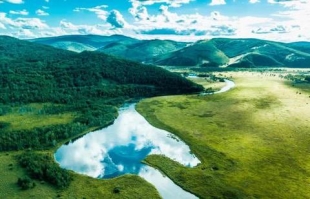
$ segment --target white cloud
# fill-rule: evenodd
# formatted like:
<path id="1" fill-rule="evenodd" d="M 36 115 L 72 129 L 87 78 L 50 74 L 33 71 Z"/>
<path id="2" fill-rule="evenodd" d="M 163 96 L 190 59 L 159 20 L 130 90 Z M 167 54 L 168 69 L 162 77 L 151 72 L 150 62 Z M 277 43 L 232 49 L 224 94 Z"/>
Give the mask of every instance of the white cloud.
<path id="1" fill-rule="evenodd" d="M 284 41 L 309 40 L 310 36 L 309 32 L 310 28 L 309 17 L 310 19 L 310 1 L 306 0 L 284 1 L 268 0 L 278 12 L 262 17 L 226 15 L 224 11 L 213 11 L 203 15 L 198 13 L 186 14 L 182 14 L 178 12 L 178 8 L 173 8 L 177 4 L 182 5 L 192 0 L 185 0 L 175 1 L 169 0 L 131 0 L 132 7 L 127 11 L 132 15 L 134 20 L 127 19 L 125 20 L 121 13 L 116 10 L 109 10 L 108 6 L 104 5 L 88 8 L 77 8 L 73 10 L 76 12 L 90 12 L 95 14 L 98 18 L 102 19 L 102 23 L 97 25 L 78 24 L 74 22 L 62 20 L 59 24 L 54 27 L 49 27 L 46 22 L 36 18 L 15 18 L 8 13 L 0 12 L 0 24 L 1 34 L 21 35 L 25 33 L 27 37 L 33 36 L 37 37 L 44 36 L 51 36 L 67 34 L 97 34 L 104 35 L 119 34 L 146 39 L 150 38 L 173 39 L 191 41 L 216 37 L 232 37 L 257 38 Z M 214 5 L 224 5 L 224 0 L 210 1 Z M 47 11 L 48 7 L 42 7 L 35 12 L 38 14 Z M 258 0 L 248 0 L 247 3 L 258 3 Z M 18 10 L 10 13 L 17 14 Z M 156 13 L 155 7 L 159 8 Z M 153 4 L 158 4 L 155 6 L 149 6 Z"/>
<path id="2" fill-rule="evenodd" d="M 127 23 L 126 22 L 120 12 L 116 10 L 112 10 L 108 16 L 107 18 L 107 22 L 111 24 L 113 27 L 118 28 L 124 28 Z"/>
<path id="3" fill-rule="evenodd" d="M 221 5 L 225 5 L 226 3 L 226 1 L 224 0 L 212 0 L 210 4 L 209 3 L 210 6 Z"/>
<path id="4" fill-rule="evenodd" d="M 111 26 L 109 25 L 96 25 L 92 26 L 88 25 L 77 25 L 72 23 L 65 20 L 61 20 L 63 21 L 60 21 L 60 30 L 59 28 L 55 28 L 52 30 L 56 35 L 62 32 L 62 34 L 93 34 L 104 35 L 121 34 L 125 34 L 120 30 L 122 29 L 110 29 Z M 57 30 L 57 32 L 55 31 L 53 30 Z"/>
<path id="5" fill-rule="evenodd" d="M 14 20 L 8 17 L 6 13 L 1 13 L 0 11 L 0 22 L 7 27 L 9 27 L 12 29 L 44 29 L 48 28 L 48 26 L 45 22 L 38 18 L 18 18 L 14 19 Z"/>
<path id="6" fill-rule="evenodd" d="M 11 3 L 16 4 L 22 4 L 25 2 L 22 0 L 7 0 L 5 1 Z"/>
<path id="7" fill-rule="evenodd" d="M 10 10 L 9 13 L 15 15 L 24 15 L 25 16 L 29 14 L 29 12 L 27 10 L 23 9 L 23 10 L 16 11 Z"/>
<path id="8" fill-rule="evenodd" d="M 6 29 L 6 27 L 4 26 L 5 25 L 0 22 L 0 29 Z"/>
<path id="9" fill-rule="evenodd" d="M 283 10 L 274 14 L 273 15 L 273 16 L 279 18 L 278 23 L 273 26 L 280 25 L 286 27 L 288 37 L 294 38 L 298 37 L 300 38 L 304 38 L 304 40 L 310 39 L 309 33 L 310 25 L 309 21 L 310 15 L 310 1 L 306 0 L 295 0 L 287 1 L 289 0 L 284 1 L 284 0 L 280 1 L 272 0 L 268 0 L 269 3 L 276 4 L 282 6 Z"/>
<path id="10" fill-rule="evenodd" d="M 92 12 L 96 14 L 98 18 L 103 19 L 101 20 L 106 20 L 108 16 L 109 12 L 105 10 L 108 6 L 106 5 L 99 5 L 101 6 L 97 6 L 92 8 L 75 8 L 74 11 L 76 12 L 87 11 Z"/>
<path id="11" fill-rule="evenodd" d="M 254 3 L 259 3 L 261 1 L 259 0 L 249 0 L 249 3 L 256 4 Z"/>
<path id="12" fill-rule="evenodd" d="M 45 10 L 38 9 L 37 11 L 36 9 L 36 14 L 39 16 L 47 16 L 50 14 L 44 11 Z"/>
<path id="13" fill-rule="evenodd" d="M 18 18 L 16 19 L 15 19 L 13 24 L 11 24 L 12 27 L 26 29 L 43 29 L 48 28 L 48 26 L 45 22 L 38 18 Z"/>
<path id="14" fill-rule="evenodd" d="M 145 6 L 141 6 L 139 3 L 135 2 L 133 2 L 132 5 L 132 7 L 128 10 L 131 15 L 136 19 L 134 20 L 147 20 L 149 19 L 149 15 L 146 7 Z"/>
<path id="15" fill-rule="evenodd" d="M 32 38 L 36 36 L 36 34 L 32 31 L 28 29 L 20 29 L 19 31 L 14 33 L 13 35 L 16 37 L 21 38 L 26 38 L 24 39 L 28 38 Z"/>
<path id="16" fill-rule="evenodd" d="M 74 25 L 70 22 L 64 21 L 66 20 L 61 20 L 60 23 L 60 27 L 64 29 L 76 30 L 79 28 L 75 25 Z"/>
<path id="17" fill-rule="evenodd" d="M 46 6 L 42 6 L 43 9 L 48 9 L 50 8 Z"/>
<path id="18" fill-rule="evenodd" d="M 170 8 L 171 7 L 179 7 L 183 5 L 183 4 L 187 4 L 195 0 L 130 0 L 131 4 L 132 2 L 133 7 L 136 6 L 146 6 L 156 4 L 168 4 Z"/>

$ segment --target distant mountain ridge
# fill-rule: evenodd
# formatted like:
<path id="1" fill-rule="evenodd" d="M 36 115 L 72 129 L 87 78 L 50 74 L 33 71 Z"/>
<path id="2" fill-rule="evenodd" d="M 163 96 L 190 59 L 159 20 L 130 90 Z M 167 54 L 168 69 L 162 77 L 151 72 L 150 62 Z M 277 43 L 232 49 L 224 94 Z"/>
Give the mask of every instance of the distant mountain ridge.
<path id="1" fill-rule="evenodd" d="M 88 51 L 97 51 L 123 58 L 136 61 L 164 66 L 187 67 L 241 67 L 245 68 L 262 67 L 290 67 L 297 68 L 310 67 L 310 42 L 300 42 L 286 43 L 255 39 L 239 39 L 217 38 L 189 43 L 190 42 L 180 42 L 169 40 L 140 40 L 120 35 L 105 36 L 91 35 L 70 35 L 57 37 L 33 39 L 31 41 L 53 46 L 59 48 L 77 52 Z"/>
<path id="2" fill-rule="evenodd" d="M 49 37 L 34 39 L 28 40 L 30 41 L 47 45 L 66 50 L 69 50 L 77 52 L 81 52 L 86 50 L 90 51 L 94 51 L 100 48 L 110 44 L 114 42 L 123 41 L 133 42 L 138 41 L 138 40 L 128 37 L 121 35 L 104 36 L 94 35 L 62 35 L 64 36 L 53 37 Z"/>

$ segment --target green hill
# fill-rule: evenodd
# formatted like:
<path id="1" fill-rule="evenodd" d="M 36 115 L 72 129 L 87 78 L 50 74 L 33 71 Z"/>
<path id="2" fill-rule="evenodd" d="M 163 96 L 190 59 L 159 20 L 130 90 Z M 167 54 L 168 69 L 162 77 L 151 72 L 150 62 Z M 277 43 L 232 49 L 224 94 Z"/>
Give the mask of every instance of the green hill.
<path id="1" fill-rule="evenodd" d="M 199 41 L 197 42 L 192 44 L 180 50 L 163 55 L 158 56 L 153 59 L 154 63 L 159 65 L 172 66 L 208 66 L 217 67 L 224 64 L 228 63 L 229 59 L 224 53 L 217 48 L 209 41 Z"/>
<path id="2" fill-rule="evenodd" d="M 267 67 L 271 66 L 278 67 L 283 67 L 283 65 L 271 57 L 257 53 L 249 53 L 247 54 L 235 62 L 229 65 L 229 67 L 242 68 L 246 68 L 263 67 Z"/>
<path id="3" fill-rule="evenodd" d="M 129 59 L 142 62 L 151 62 L 152 58 L 156 56 L 172 52 L 180 49 L 185 47 L 188 44 L 184 42 L 179 42 L 167 40 L 142 40 L 142 41 L 131 43 L 125 43 L 122 41 L 116 42 L 99 49 L 98 50 L 98 51 L 103 52 L 109 54 L 115 55 L 120 57 Z"/>
<path id="4" fill-rule="evenodd" d="M 0 37 L 0 59 L 3 60 L 0 65 L 2 82 L 1 87 L 2 88 L 0 101 L 4 103 L 13 102 L 44 102 L 48 101 L 61 102 L 71 102 L 74 100 L 85 99 L 89 97 L 131 96 L 131 97 L 159 95 L 164 94 L 173 94 L 199 91 L 201 88 L 188 81 L 180 76 L 157 67 L 144 65 L 136 62 L 128 61 L 97 52 L 84 52 L 80 54 L 75 53 L 25 41 L 21 41 L 10 37 Z M 107 85 L 102 82 L 114 82 L 114 85 Z"/>
<path id="5" fill-rule="evenodd" d="M 91 51 L 95 51 L 96 49 L 95 47 L 87 45 L 88 44 L 84 44 L 76 42 L 64 41 L 58 41 L 60 42 L 56 42 L 51 45 L 56 48 L 72 51 L 74 52 Z"/>
<path id="6" fill-rule="evenodd" d="M 71 55 L 74 55 L 75 53 L 69 51 L 61 50 L 56 49 L 49 46 L 44 45 L 40 45 L 35 43 L 28 42 L 16 39 L 11 37 L 5 36 L 0 36 L 0 58 L 4 59 L 13 60 L 14 60 L 27 63 L 28 62 L 37 62 L 45 60 L 53 61 L 56 60 L 61 60 Z M 3 64 L 3 62 L 0 63 Z"/>
<path id="7" fill-rule="evenodd" d="M 232 61 L 230 61 L 230 65 L 234 67 L 280 67 L 309 67 L 310 55 L 307 51 L 307 43 L 285 43 L 269 41 L 265 40 L 253 39 L 233 39 L 217 38 L 211 40 L 217 48 L 227 55 Z"/>
<path id="8" fill-rule="evenodd" d="M 30 41 L 43 44 L 52 46 L 57 48 L 74 51 L 77 52 L 81 52 L 86 50 L 91 51 L 93 51 L 112 43 L 120 41 L 128 41 L 133 42 L 138 41 L 138 40 L 128 37 L 120 35 L 105 36 L 95 35 L 63 35 L 65 36 L 51 37 L 34 39 L 30 40 Z"/>
<path id="9" fill-rule="evenodd" d="M 294 42 L 292 43 L 288 43 L 287 46 L 289 47 L 303 52 L 310 53 L 310 42 Z"/>
<path id="10" fill-rule="evenodd" d="M 57 143 L 81 133 L 86 129 L 104 126 L 115 119 L 117 107 L 133 98 L 141 98 L 162 95 L 192 93 L 203 91 L 203 87 L 184 78 L 179 75 L 158 67 L 121 59 L 98 52 L 88 52 L 76 53 L 26 41 L 22 41 L 17 39 L 5 36 L 0 36 L 0 131 L 0 151 L 20 150 L 28 148 L 37 149 L 44 149 L 52 147 Z M 24 114 L 30 112 L 31 116 L 24 119 L 26 123 L 15 124 Z M 70 119 L 59 122 L 53 114 L 61 114 Z M 5 117 L 13 110 L 19 110 L 17 115 Z M 43 122 L 37 123 L 38 118 L 50 118 Z M 58 131 L 65 128 L 70 129 L 67 133 Z M 37 104 L 35 107 L 42 107 L 37 111 L 33 104 Z M 67 120 L 72 121 L 64 126 Z M 54 136 L 47 138 L 50 134 Z M 16 121 L 12 118 L 16 117 Z"/>
<path id="11" fill-rule="evenodd" d="M 210 42 L 213 43 L 214 46 L 222 51 L 227 57 L 231 58 L 247 53 L 251 52 L 252 49 L 257 47 L 258 46 L 262 46 L 266 43 L 262 40 L 254 39 L 236 39 L 218 38 L 214 38 L 216 39 L 211 39 Z"/>

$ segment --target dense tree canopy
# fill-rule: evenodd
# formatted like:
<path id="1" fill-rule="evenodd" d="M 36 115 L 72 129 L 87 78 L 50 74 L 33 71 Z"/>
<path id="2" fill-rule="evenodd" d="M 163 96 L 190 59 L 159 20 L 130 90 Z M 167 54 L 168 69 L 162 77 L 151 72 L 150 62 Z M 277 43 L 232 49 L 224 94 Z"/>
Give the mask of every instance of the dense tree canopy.
<path id="1" fill-rule="evenodd" d="M 203 88 L 175 74 L 171 73 L 161 68 L 151 66 L 147 66 L 134 62 L 120 59 L 100 53 L 90 52 L 85 52 L 78 54 L 41 45 L 15 39 L 8 37 L 0 37 L 0 83 L 1 91 L 0 102 L 7 103 L 45 102 L 49 101 L 61 103 L 72 103 L 77 100 L 91 98 L 105 97 L 107 98 L 123 96 L 130 97 L 138 97 L 168 94 L 174 94 L 196 92 Z"/>

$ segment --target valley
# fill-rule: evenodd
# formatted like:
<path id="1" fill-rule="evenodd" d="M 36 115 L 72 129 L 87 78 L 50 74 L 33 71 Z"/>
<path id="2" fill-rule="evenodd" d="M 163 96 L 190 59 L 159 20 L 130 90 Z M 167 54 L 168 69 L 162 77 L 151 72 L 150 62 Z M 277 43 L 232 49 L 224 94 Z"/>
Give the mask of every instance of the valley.
<path id="1" fill-rule="evenodd" d="M 310 0 L 142 0 L 108 1 L 0 0 L 0 199 L 310 199 Z"/>
<path id="2" fill-rule="evenodd" d="M 0 198 L 161 198 L 160 192 L 151 184 L 136 174 L 128 174 L 109 179 L 97 179 L 68 170 L 62 169 L 55 159 L 55 152 L 62 146 L 75 141 L 89 133 L 112 125 L 119 115 L 118 109 L 125 103 L 131 103 L 137 99 L 142 99 L 137 105 L 136 110 L 153 126 L 173 133 L 188 145 L 191 151 L 202 162 L 192 168 L 183 165 L 163 155 L 153 154 L 147 156 L 142 162 L 157 169 L 168 177 L 178 186 L 200 198 L 307 198 L 310 194 L 307 188 L 310 182 L 310 163 L 308 159 L 310 137 L 309 132 L 310 87 L 309 80 L 309 68 L 285 68 L 282 64 L 265 67 L 257 67 L 245 65 L 236 66 L 222 66 L 234 56 L 239 56 L 238 60 L 250 54 L 239 55 L 240 46 L 230 50 L 226 45 L 240 41 L 219 39 L 199 42 L 191 45 L 187 43 L 180 44 L 170 41 L 147 41 L 129 40 L 126 44 L 141 46 L 145 49 L 153 49 L 155 45 L 158 52 L 165 53 L 166 58 L 182 56 L 181 50 L 185 48 L 187 58 L 195 58 L 196 53 L 191 48 L 199 49 L 204 58 L 215 64 L 208 65 L 180 66 L 158 67 L 135 62 L 98 52 L 87 51 L 78 53 L 3 36 L 0 40 L 1 95 L 0 100 L 0 176 Z M 293 44 L 289 47 L 272 43 L 276 47 L 281 47 L 283 54 L 294 52 L 305 57 L 301 60 L 307 62 L 307 43 Z M 228 92 L 217 93 L 225 84 L 225 78 L 236 83 Z M 251 55 L 258 65 L 267 60 L 261 55 L 255 58 Z M 88 44 L 100 46 L 102 41 L 92 43 L 87 39 Z M 107 46 L 113 47 L 113 37 L 105 37 L 112 40 Z M 258 44 L 251 40 L 249 49 Z M 268 58 L 267 63 L 279 63 Z M 168 42 L 171 48 L 162 49 Z M 185 63 L 183 58 L 178 60 Z M 119 39 L 124 37 L 114 36 Z M 299 59 L 298 64 L 303 64 Z"/>

